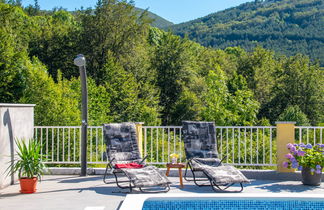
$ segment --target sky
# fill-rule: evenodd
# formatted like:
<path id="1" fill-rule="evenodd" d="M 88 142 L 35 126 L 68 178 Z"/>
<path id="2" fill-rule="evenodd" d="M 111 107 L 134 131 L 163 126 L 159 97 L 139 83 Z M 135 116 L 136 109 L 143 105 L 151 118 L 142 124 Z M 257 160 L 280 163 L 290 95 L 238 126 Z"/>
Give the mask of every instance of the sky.
<path id="1" fill-rule="evenodd" d="M 148 9 L 152 12 L 174 23 L 179 23 L 184 22 L 205 16 L 209 14 L 242 4 L 246 2 L 253 1 L 251 0 L 135 0 L 135 6 L 144 9 Z M 85 8 L 91 7 L 94 8 L 96 4 L 97 0 L 38 0 L 40 7 L 45 10 L 50 10 L 56 7 L 62 7 L 70 11 L 81 8 L 82 5 Z M 24 7 L 30 4 L 34 5 L 34 0 L 22 0 Z"/>

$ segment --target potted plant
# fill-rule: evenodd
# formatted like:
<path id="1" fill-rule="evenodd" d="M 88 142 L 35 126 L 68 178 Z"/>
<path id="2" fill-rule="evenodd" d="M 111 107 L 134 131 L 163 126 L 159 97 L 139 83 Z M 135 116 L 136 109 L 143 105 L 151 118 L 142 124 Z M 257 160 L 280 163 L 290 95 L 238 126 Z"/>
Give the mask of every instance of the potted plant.
<path id="1" fill-rule="evenodd" d="M 9 171 L 8 175 L 14 174 L 18 171 L 18 176 L 20 183 L 21 190 L 19 191 L 22 193 L 32 193 L 36 192 L 36 186 L 38 179 L 40 182 L 42 174 L 44 174 L 45 166 L 42 162 L 41 153 L 40 154 L 41 148 L 41 144 L 37 140 L 31 139 L 27 141 L 23 140 L 20 141 L 16 140 L 17 149 L 17 159 L 10 165 L 8 169 Z"/>
<path id="2" fill-rule="evenodd" d="M 315 144 L 317 145 L 308 144 L 306 145 L 302 143 L 300 144 L 293 144 L 289 143 L 291 144 L 287 144 L 287 148 L 289 149 L 290 153 L 286 154 L 287 161 L 283 162 L 283 166 L 289 168 L 294 168 L 302 171 L 302 180 L 303 184 L 308 185 L 320 185 L 321 181 L 322 170 L 324 166 L 324 144 Z"/>

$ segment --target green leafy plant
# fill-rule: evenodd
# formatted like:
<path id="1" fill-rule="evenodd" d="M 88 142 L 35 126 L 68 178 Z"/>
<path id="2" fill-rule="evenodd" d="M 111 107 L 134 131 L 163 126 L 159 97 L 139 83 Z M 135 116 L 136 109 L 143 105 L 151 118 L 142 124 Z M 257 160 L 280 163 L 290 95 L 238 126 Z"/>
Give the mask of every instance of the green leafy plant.
<path id="1" fill-rule="evenodd" d="M 27 141 L 21 140 L 22 141 L 15 140 L 18 149 L 17 152 L 17 157 L 15 161 L 8 167 L 9 173 L 7 174 L 11 175 L 17 172 L 18 172 L 18 177 L 21 178 L 30 178 L 37 177 L 40 181 L 42 174 L 43 176 L 46 166 L 43 164 L 41 156 L 41 146 L 40 142 L 34 139 L 31 139 Z"/>
<path id="2" fill-rule="evenodd" d="M 317 144 L 313 146 L 314 145 L 308 144 L 306 145 L 302 143 L 303 144 L 293 144 L 289 143 L 291 144 L 287 144 L 287 148 L 291 151 L 287 154 L 285 156 L 288 160 L 287 162 L 283 162 L 283 167 L 290 168 L 295 168 L 299 170 L 301 170 L 304 168 L 310 168 L 312 174 L 316 173 L 319 174 L 321 173 L 324 166 L 324 144 Z"/>

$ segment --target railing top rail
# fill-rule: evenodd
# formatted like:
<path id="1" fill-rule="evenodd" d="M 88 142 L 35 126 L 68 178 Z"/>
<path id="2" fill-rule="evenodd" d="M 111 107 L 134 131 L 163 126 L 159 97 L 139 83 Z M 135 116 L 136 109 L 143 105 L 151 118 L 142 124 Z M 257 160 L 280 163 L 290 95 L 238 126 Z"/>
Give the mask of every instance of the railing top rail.
<path id="1" fill-rule="evenodd" d="M 276 126 L 214 126 L 217 128 L 276 128 Z M 81 128 L 81 126 L 34 126 L 34 128 Z M 143 128 L 179 128 L 179 129 L 183 127 L 181 126 L 143 126 Z M 324 126 L 297 126 L 294 128 L 314 128 L 323 129 L 324 127 Z M 88 126 L 88 128 L 101 128 L 104 126 Z"/>
<path id="2" fill-rule="evenodd" d="M 272 128 L 272 129 L 277 127 L 275 126 L 214 126 L 217 128 Z M 143 128 L 182 128 L 182 126 L 143 126 Z"/>
<path id="3" fill-rule="evenodd" d="M 88 126 L 88 128 L 103 128 L 103 126 Z"/>
<path id="4" fill-rule="evenodd" d="M 295 126 L 296 129 L 302 128 L 315 129 L 324 129 L 324 126 Z"/>
<path id="5" fill-rule="evenodd" d="M 34 126 L 34 128 L 81 128 L 81 126 Z M 88 128 L 103 128 L 103 126 L 88 126 Z"/>
<path id="6" fill-rule="evenodd" d="M 182 128 L 182 126 L 143 126 L 143 128 Z"/>
<path id="7" fill-rule="evenodd" d="M 34 126 L 34 128 L 81 128 L 81 126 Z"/>
<path id="8" fill-rule="evenodd" d="M 249 128 L 247 129 L 256 128 L 272 128 L 272 129 L 277 127 L 275 126 L 214 126 L 217 128 Z"/>

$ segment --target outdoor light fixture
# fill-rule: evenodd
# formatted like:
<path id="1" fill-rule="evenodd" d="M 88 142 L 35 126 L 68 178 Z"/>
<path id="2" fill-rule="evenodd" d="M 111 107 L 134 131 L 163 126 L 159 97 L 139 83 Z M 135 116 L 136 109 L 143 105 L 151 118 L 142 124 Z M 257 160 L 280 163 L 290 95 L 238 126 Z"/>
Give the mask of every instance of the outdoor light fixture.
<path id="1" fill-rule="evenodd" d="M 86 176 L 87 174 L 87 129 L 88 123 L 88 101 L 87 86 L 86 65 L 86 61 L 84 55 L 80 54 L 74 59 L 74 64 L 79 67 L 81 84 L 82 98 L 82 118 L 81 139 L 81 176 Z"/>

